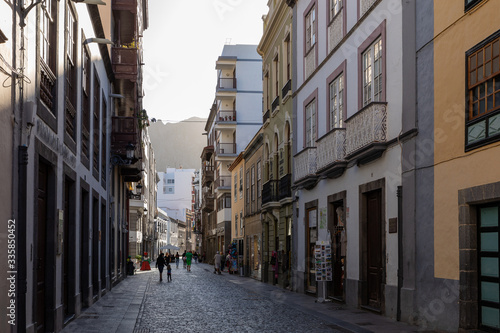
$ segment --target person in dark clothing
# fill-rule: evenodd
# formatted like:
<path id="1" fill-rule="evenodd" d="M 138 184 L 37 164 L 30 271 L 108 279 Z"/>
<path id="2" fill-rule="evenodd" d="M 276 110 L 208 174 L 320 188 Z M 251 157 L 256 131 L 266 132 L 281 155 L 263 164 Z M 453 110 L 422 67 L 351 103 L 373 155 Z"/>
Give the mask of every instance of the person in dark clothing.
<path id="1" fill-rule="evenodd" d="M 156 266 L 158 269 L 160 273 L 160 283 L 162 280 L 162 274 L 165 264 L 165 260 L 163 252 L 162 254 L 161 252 L 156 261 Z"/>

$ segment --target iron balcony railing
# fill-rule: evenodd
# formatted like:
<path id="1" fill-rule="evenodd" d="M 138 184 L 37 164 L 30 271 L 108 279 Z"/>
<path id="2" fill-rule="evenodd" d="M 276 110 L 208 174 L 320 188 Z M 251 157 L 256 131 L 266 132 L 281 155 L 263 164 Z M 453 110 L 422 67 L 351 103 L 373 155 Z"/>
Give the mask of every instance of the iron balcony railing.
<path id="1" fill-rule="evenodd" d="M 217 90 L 226 89 L 236 89 L 236 78 L 220 78 L 218 79 Z"/>
<path id="2" fill-rule="evenodd" d="M 287 174 L 281 178 L 279 182 L 279 198 L 280 200 L 291 197 L 292 174 Z"/>
<path id="3" fill-rule="evenodd" d="M 291 80 L 288 80 L 284 87 L 282 89 L 282 98 L 283 98 L 287 95 L 290 90 L 291 92 Z"/>
<path id="4" fill-rule="evenodd" d="M 216 121 L 217 123 L 232 122 L 236 122 L 236 111 L 234 110 L 222 110 L 217 113 Z"/>
<path id="5" fill-rule="evenodd" d="M 218 145 L 217 143 L 216 153 L 217 155 L 232 154 L 236 154 L 236 143 L 219 143 Z"/>
<path id="6" fill-rule="evenodd" d="M 279 105 L 280 101 L 280 100 L 279 96 L 276 96 L 272 103 L 272 112 L 274 112 Z"/>
<path id="7" fill-rule="evenodd" d="M 344 161 L 346 152 L 345 149 L 346 128 L 335 128 L 328 133 L 322 137 L 317 141 L 317 169 L 319 170 L 332 164 L 339 161 Z"/>
<path id="8" fill-rule="evenodd" d="M 374 143 L 382 143 L 386 142 L 387 126 L 386 122 L 387 118 L 386 107 L 386 103 L 380 102 L 372 102 L 348 119 L 346 121 L 346 156 L 350 155 Z"/>
<path id="9" fill-rule="evenodd" d="M 277 180 L 269 180 L 269 181 L 263 184 L 262 195 L 262 205 L 272 202 L 276 202 L 279 201 L 279 193 L 278 195 L 279 184 Z"/>
<path id="10" fill-rule="evenodd" d="M 270 115 L 270 110 L 268 110 L 264 113 L 263 118 L 263 123 L 265 124 L 268 119 L 269 119 Z"/>
<path id="11" fill-rule="evenodd" d="M 315 176 L 317 169 L 317 154 L 316 147 L 309 147 L 302 150 L 301 152 L 294 156 L 294 183 L 309 176 Z"/>
<path id="12" fill-rule="evenodd" d="M 220 176 L 216 178 L 215 183 L 215 188 L 219 189 L 220 188 L 231 188 L 231 176 Z"/>

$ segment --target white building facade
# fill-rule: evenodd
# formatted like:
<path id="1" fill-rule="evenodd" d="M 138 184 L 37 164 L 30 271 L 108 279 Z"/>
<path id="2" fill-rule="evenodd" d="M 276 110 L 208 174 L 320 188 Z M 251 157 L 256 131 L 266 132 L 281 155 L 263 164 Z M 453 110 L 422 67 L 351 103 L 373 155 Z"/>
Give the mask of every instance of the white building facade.
<path id="1" fill-rule="evenodd" d="M 294 9 L 294 52 L 296 56 L 296 67 L 294 71 L 294 151 L 293 168 L 295 210 L 293 226 L 294 236 L 293 288 L 297 291 L 314 293 L 320 298 L 328 297 L 338 299 L 355 306 L 366 306 L 395 318 L 398 286 L 398 237 L 397 232 L 398 210 L 398 189 L 401 185 L 401 147 L 398 143 L 411 135 L 402 125 L 403 113 L 403 9 L 400 1 L 383 0 L 331 1 L 307 0 L 296 2 Z M 331 250 L 331 263 L 326 263 L 326 271 L 319 275 L 315 260 L 319 244 Z"/>
<path id="2" fill-rule="evenodd" d="M 262 60 L 257 51 L 257 45 L 225 45 L 221 55 L 216 61 L 217 83 L 214 101 L 205 128 L 207 135 L 207 146 L 205 150 L 215 152 L 205 156 L 209 156 L 208 160 L 202 156 L 204 168 L 209 167 L 206 171 L 213 173 L 214 181 L 202 181 L 205 193 L 211 193 L 209 200 L 215 201 L 214 210 L 205 215 L 204 225 L 208 225 L 205 234 L 207 258 L 211 258 L 217 250 L 224 252 L 231 240 L 231 186 L 242 186 L 242 184 L 235 184 L 231 177 L 231 173 L 228 168 L 237 156 L 243 151 L 262 125 Z"/>

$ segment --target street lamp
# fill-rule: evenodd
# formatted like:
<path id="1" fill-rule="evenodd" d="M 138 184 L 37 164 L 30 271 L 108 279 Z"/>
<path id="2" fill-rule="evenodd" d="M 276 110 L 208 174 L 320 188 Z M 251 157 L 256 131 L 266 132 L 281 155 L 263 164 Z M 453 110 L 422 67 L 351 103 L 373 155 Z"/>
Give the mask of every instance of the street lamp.
<path id="1" fill-rule="evenodd" d="M 140 183 L 136 185 L 136 194 L 138 195 L 142 194 L 142 187 L 143 187 Z"/>
<path id="2" fill-rule="evenodd" d="M 127 159 L 132 160 L 134 156 L 135 146 L 131 143 L 130 142 L 126 145 L 125 150 L 126 148 L 126 155 Z"/>

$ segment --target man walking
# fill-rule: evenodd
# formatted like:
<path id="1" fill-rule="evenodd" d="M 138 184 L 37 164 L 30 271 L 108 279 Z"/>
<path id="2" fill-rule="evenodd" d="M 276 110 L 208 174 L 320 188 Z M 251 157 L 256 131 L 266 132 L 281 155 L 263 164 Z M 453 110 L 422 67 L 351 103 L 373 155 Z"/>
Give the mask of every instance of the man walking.
<path id="1" fill-rule="evenodd" d="M 186 258 L 187 270 L 189 272 L 191 272 L 191 264 L 193 255 L 191 251 L 189 249 L 186 254 Z"/>

